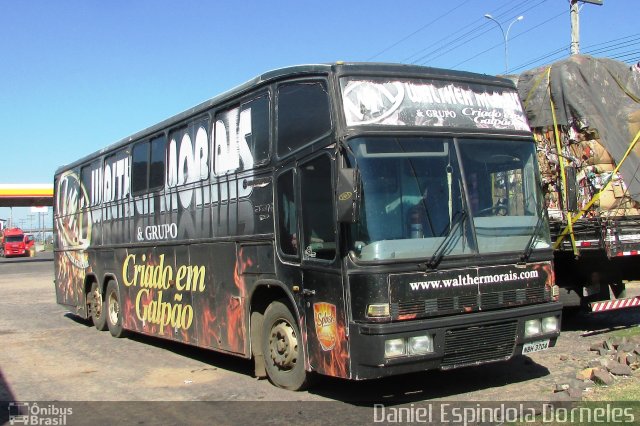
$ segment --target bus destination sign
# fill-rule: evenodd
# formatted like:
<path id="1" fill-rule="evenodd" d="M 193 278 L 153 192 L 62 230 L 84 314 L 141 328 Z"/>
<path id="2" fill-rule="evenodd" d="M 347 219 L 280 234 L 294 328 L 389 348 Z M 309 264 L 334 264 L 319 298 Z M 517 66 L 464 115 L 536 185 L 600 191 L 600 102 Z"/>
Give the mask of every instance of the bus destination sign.
<path id="1" fill-rule="evenodd" d="M 341 82 L 344 112 L 347 126 L 373 125 L 392 126 L 446 127 L 480 129 L 495 129 L 529 131 L 528 126 L 517 92 L 508 88 L 458 82 L 416 79 L 354 78 L 343 78 Z"/>

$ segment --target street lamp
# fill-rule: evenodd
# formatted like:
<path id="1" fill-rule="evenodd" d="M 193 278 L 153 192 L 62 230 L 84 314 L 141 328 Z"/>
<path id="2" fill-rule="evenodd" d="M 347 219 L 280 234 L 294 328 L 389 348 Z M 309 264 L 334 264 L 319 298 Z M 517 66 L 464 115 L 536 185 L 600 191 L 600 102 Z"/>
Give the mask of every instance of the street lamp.
<path id="1" fill-rule="evenodd" d="M 496 23 L 500 29 L 503 35 L 504 40 L 505 70 L 505 74 L 508 74 L 508 37 L 510 30 L 512 26 L 515 22 L 523 20 L 524 16 L 520 15 L 511 22 L 508 27 L 506 33 L 505 32 L 502 26 L 493 16 L 489 14 L 485 14 L 484 17 Z"/>

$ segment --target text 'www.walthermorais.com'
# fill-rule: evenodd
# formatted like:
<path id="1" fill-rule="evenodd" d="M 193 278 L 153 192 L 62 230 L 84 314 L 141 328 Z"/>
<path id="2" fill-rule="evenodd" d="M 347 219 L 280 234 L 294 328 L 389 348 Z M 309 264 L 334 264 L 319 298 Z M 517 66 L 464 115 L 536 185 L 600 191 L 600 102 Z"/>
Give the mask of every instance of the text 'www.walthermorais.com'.
<path id="1" fill-rule="evenodd" d="M 464 275 L 460 274 L 456 277 L 445 279 L 419 281 L 409 283 L 411 290 L 422 290 L 448 288 L 475 285 L 510 282 L 529 279 L 538 278 L 538 271 L 534 270 L 533 271 L 511 272 L 499 274 L 475 276 L 468 274 Z"/>

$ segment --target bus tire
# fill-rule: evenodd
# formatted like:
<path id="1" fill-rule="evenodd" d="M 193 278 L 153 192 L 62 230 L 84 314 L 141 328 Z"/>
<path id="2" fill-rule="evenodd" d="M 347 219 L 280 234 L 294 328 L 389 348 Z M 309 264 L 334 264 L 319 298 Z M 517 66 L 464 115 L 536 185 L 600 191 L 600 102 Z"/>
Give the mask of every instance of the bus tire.
<path id="1" fill-rule="evenodd" d="M 94 281 L 91 286 L 91 289 L 88 295 L 88 301 L 90 316 L 94 325 L 98 331 L 106 331 L 107 329 L 105 304 L 98 283 Z"/>
<path id="2" fill-rule="evenodd" d="M 265 309 L 263 325 L 262 350 L 266 371 L 271 382 L 281 388 L 296 391 L 305 389 L 308 383 L 305 367 L 305 354 L 303 349 L 300 331 L 294 316 L 286 305 L 281 301 L 274 301 Z"/>
<path id="3" fill-rule="evenodd" d="M 117 283 L 111 279 L 108 283 L 105 295 L 105 315 L 108 328 L 112 336 L 118 338 L 124 337 L 126 334 L 123 328 L 123 317 L 121 306 L 121 300 Z"/>

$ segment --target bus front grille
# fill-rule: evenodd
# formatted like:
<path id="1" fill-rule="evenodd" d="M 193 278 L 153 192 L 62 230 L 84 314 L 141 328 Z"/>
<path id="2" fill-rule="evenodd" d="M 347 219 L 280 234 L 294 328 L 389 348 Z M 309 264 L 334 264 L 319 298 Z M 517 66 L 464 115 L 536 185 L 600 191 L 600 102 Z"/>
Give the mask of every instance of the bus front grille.
<path id="1" fill-rule="evenodd" d="M 460 329 L 447 330 L 445 336 L 444 355 L 441 368 L 448 369 L 494 361 L 505 360 L 513 355 L 517 337 L 517 321 L 505 323 L 471 327 Z"/>
<path id="2" fill-rule="evenodd" d="M 550 300 L 550 294 L 548 289 L 544 287 L 535 287 L 531 288 L 487 293 L 429 299 L 420 300 L 402 301 L 391 304 L 391 314 L 394 319 L 429 317 L 443 315 L 484 310 L 497 309 L 508 306 L 521 305 L 529 303 L 539 303 Z"/>

